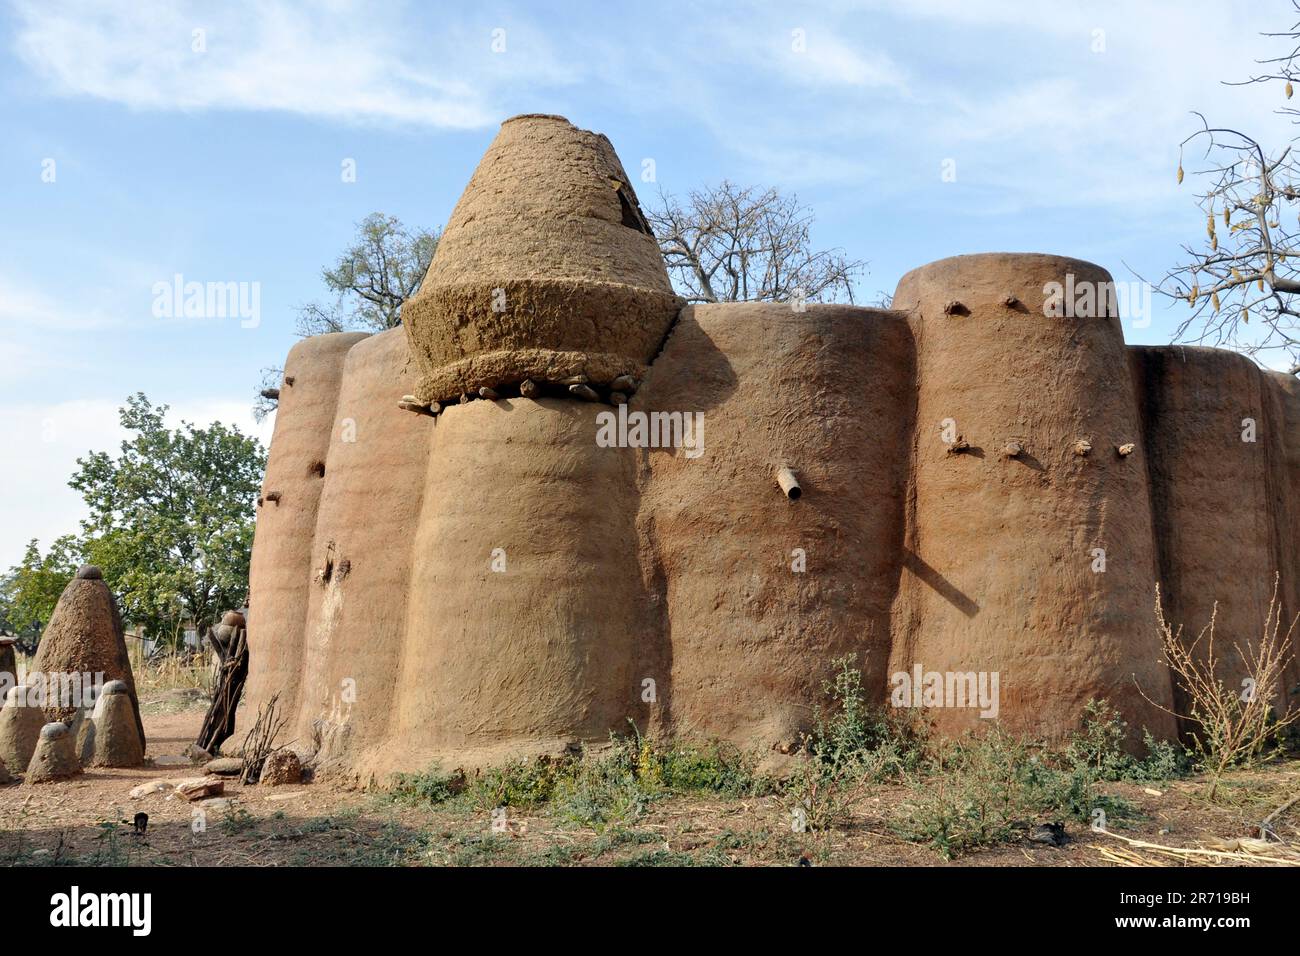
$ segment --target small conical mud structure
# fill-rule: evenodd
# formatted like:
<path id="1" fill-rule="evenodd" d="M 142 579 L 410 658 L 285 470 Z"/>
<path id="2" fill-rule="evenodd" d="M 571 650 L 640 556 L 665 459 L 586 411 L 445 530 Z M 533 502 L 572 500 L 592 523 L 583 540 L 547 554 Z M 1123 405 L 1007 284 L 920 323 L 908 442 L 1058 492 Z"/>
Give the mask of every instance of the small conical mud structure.
<path id="1" fill-rule="evenodd" d="M 127 685 L 139 737 L 144 741 L 144 732 L 121 620 L 114 598 L 103 580 L 99 567 L 88 565 L 82 567 L 64 591 L 41 638 L 32 670 L 41 673 L 51 689 L 55 688 L 54 677 L 93 680 L 95 675 L 103 673 L 103 681 L 121 680 Z M 58 699 L 52 690 L 45 703 L 45 715 L 49 720 L 72 721 L 77 707 L 69 702 Z"/>
<path id="2" fill-rule="evenodd" d="M 61 722 L 50 722 L 41 729 L 36 750 L 28 767 L 24 782 L 30 784 L 53 782 L 68 779 L 83 772 L 75 751 L 75 741 L 67 725 Z"/>
<path id="3" fill-rule="evenodd" d="M 144 745 L 136 727 L 134 710 L 127 685 L 123 681 L 115 680 L 106 684 L 96 705 L 96 714 L 93 720 L 93 737 L 91 765 L 99 767 L 139 767 L 144 761 Z"/>
<path id="4" fill-rule="evenodd" d="M 10 688 L 6 693 L 3 707 L 0 711 L 0 759 L 12 772 L 21 773 L 28 765 L 36 749 L 41 729 L 46 722 L 42 707 L 27 703 L 28 688 L 19 686 Z"/>
<path id="5" fill-rule="evenodd" d="M 403 323 L 424 377 L 418 394 L 422 401 L 443 401 L 511 388 L 527 380 L 557 383 L 578 375 L 602 386 L 625 374 L 639 378 L 660 348 L 682 303 L 672 290 L 658 246 L 621 163 L 605 135 L 576 128 L 562 117 L 529 113 L 505 121 L 456 205 L 419 292 L 403 308 Z"/>

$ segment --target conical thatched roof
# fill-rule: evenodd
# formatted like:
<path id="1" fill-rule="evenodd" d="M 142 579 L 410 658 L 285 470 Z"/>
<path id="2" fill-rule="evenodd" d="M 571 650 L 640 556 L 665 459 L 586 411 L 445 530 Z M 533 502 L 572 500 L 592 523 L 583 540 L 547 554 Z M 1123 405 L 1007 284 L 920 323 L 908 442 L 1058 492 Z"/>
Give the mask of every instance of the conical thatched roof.
<path id="1" fill-rule="evenodd" d="M 641 369 L 657 352 L 681 302 L 673 293 L 662 258 L 627 175 L 606 136 L 574 127 L 562 117 L 530 114 L 507 120 L 485 155 L 452 214 L 420 291 L 403 309 L 404 324 L 425 377 L 422 398 L 443 401 L 468 391 L 534 378 L 555 380 L 582 372 L 598 383 Z"/>
<path id="2" fill-rule="evenodd" d="M 144 736 L 137 695 L 120 616 L 115 602 L 98 568 L 89 565 L 82 568 L 65 589 L 41 637 L 32 670 L 45 675 L 59 674 L 92 675 L 102 672 L 104 681 L 122 680 L 127 686 L 141 740 Z M 49 700 L 43 710 L 50 721 L 71 721 L 77 708 L 59 705 L 59 700 Z"/>

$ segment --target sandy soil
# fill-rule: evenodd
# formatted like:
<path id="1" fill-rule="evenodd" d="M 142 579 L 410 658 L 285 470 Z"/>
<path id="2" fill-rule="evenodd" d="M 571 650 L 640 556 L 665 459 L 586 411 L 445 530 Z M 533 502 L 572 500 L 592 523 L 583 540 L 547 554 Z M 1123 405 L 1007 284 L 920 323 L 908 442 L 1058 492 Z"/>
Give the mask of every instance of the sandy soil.
<path id="1" fill-rule="evenodd" d="M 131 770 L 94 770 L 66 783 L 38 786 L 13 785 L 0 789 L 0 864 L 13 865 L 681 865 L 863 865 L 1072 866 L 1108 864 L 1098 847 L 1122 847 L 1120 841 L 1070 825 L 1071 841 L 1061 849 L 1026 843 L 976 852 L 948 865 L 929 848 L 907 843 L 887 831 L 888 811 L 905 797 L 902 788 L 881 786 L 865 798 L 848 827 L 821 834 L 792 833 L 787 809 L 778 798 L 734 799 L 677 798 L 656 802 L 636 823 L 599 831 L 571 826 L 546 815 L 512 816 L 506 832 L 494 832 L 489 814 L 457 809 L 398 806 L 383 796 L 319 781 L 293 787 L 242 787 L 236 779 L 225 782 L 231 805 L 208 810 L 196 826 L 196 805 L 158 793 L 133 800 L 130 789 L 147 781 L 198 775 L 179 754 L 194 739 L 203 717 L 202 705 L 178 711 L 154 700 L 143 707 L 154 767 Z M 1160 787 L 1157 795 L 1140 785 L 1116 784 L 1111 789 L 1140 808 L 1144 816 L 1121 831 L 1125 836 L 1175 846 L 1198 846 L 1212 839 L 1248 835 L 1255 823 L 1300 787 L 1300 761 L 1233 777 L 1214 806 L 1207 803 L 1197 780 L 1180 781 Z M 1278 830 L 1291 841 L 1300 840 L 1300 813 L 1287 813 Z M 131 822 L 138 811 L 149 814 L 147 833 L 137 837 Z"/>

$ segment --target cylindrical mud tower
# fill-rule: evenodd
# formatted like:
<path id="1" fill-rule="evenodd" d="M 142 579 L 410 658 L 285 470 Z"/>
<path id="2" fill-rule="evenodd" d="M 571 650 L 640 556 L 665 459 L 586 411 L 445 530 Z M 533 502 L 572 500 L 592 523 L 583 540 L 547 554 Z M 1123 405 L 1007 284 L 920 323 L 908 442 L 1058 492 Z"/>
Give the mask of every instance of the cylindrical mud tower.
<path id="1" fill-rule="evenodd" d="M 721 736 L 746 747 L 791 749 L 810 726 L 833 658 L 854 654 L 870 693 L 884 687 L 889 651 L 889 616 L 899 576 L 912 401 L 913 354 L 909 328 L 897 313 L 825 304 L 796 311 L 788 304 L 701 305 L 685 310 L 667 346 L 629 408 L 639 413 L 701 416 L 703 447 L 651 449 L 639 521 L 661 600 L 665 651 L 657 670 L 662 711 L 678 735 Z M 793 501 L 772 478 L 783 465 L 797 473 L 802 495 Z"/>
<path id="2" fill-rule="evenodd" d="M 1264 376 L 1269 386 L 1265 391 L 1273 397 L 1275 410 L 1269 417 L 1276 425 L 1268 435 L 1274 464 L 1271 488 L 1278 530 L 1280 587 L 1280 595 L 1283 602 L 1281 629 L 1284 634 L 1300 611 L 1300 382 L 1295 375 L 1269 371 Z M 1285 684 L 1288 698 L 1286 707 L 1300 707 L 1300 655 L 1292 644 L 1293 655 Z"/>
<path id="3" fill-rule="evenodd" d="M 306 338 L 294 346 L 286 360 L 270 454 L 258 509 L 250 578 L 248 700 L 262 702 L 279 692 L 279 711 L 292 716 L 297 713 L 299 680 L 303 664 L 305 626 L 310 595 L 313 543 L 324 473 L 345 357 L 352 346 L 367 336 L 363 333 L 337 333 Z M 241 717 L 241 728 L 251 727 L 253 717 Z"/>
<path id="4" fill-rule="evenodd" d="M 412 548 L 421 507 L 432 426 L 430 418 L 399 411 L 398 402 L 416 387 L 403 329 L 391 329 L 358 342 L 347 353 L 325 465 L 325 481 L 317 513 L 302 670 L 298 739 L 320 738 L 322 760 L 344 759 L 348 751 L 373 745 L 386 731 L 406 622 L 406 605 L 415 553 Z"/>
<path id="5" fill-rule="evenodd" d="M 403 752 L 492 754 L 551 749 L 569 742 L 604 738 L 638 707 L 638 689 L 631 681 L 634 652 L 649 629 L 635 540 L 635 458 L 628 449 L 596 446 L 598 406 L 567 397 L 507 398 L 450 404 L 435 421 L 414 548 L 401 663 L 388 738 Z M 418 397 L 442 402 L 486 388 L 503 395 L 526 380 L 543 384 L 553 396 L 608 383 L 621 374 L 640 376 L 662 343 L 679 305 L 630 183 L 607 139 L 557 117 L 529 115 L 506 121 L 457 204 L 420 291 L 403 310 L 410 346 L 424 376 Z M 371 762 L 382 770 L 388 760 L 381 752 Z"/>
<path id="6" fill-rule="evenodd" d="M 1196 641 L 1217 610 L 1214 645 L 1220 680 L 1237 689 L 1248 676 L 1234 643 L 1246 652 L 1259 645 L 1276 583 L 1284 611 L 1283 634 L 1297 611 L 1295 588 L 1296 539 L 1290 535 L 1292 507 L 1300 506 L 1291 496 L 1293 468 L 1288 468 L 1287 417 L 1291 402 L 1249 358 L 1235 353 L 1199 347 L 1136 348 L 1130 350 L 1143 410 L 1152 482 L 1159 578 L 1166 618 L 1175 627 L 1181 626 L 1186 643 Z M 1208 636 L 1196 648 L 1202 660 L 1208 649 Z M 1188 714 L 1188 702 L 1178 695 L 1179 713 Z"/>
<path id="7" fill-rule="evenodd" d="M 917 413 L 913 511 L 903 561 L 907 577 L 895 624 L 893 672 L 996 675 L 999 687 L 997 717 L 1013 732 L 1063 734 L 1076 725 L 1089 698 L 1108 698 L 1135 729 L 1168 736 L 1173 718 L 1145 702 L 1133 683 L 1160 705 L 1171 703 L 1170 676 L 1161 665 L 1153 609 L 1156 566 L 1150 500 L 1138 408 L 1108 272 L 1087 262 L 1047 255 L 985 254 L 941 260 L 904 275 L 892 301 L 909 314 L 917 350 Z M 981 707 L 946 699 L 926 715 L 948 732 L 981 726 Z M 1117 447 L 1136 442 L 1135 454 L 1120 456 Z M 1021 448 L 1014 456 L 1003 452 L 1010 441 Z"/>
<path id="8" fill-rule="evenodd" d="M 437 419 L 424 490 L 425 507 L 413 541 L 416 559 L 410 583 L 406 630 L 388 734 L 389 752 L 377 755 L 376 771 L 449 754 L 473 764 L 498 762 L 513 754 L 553 752 L 575 742 L 601 740 L 636 712 L 639 689 L 633 679 L 634 656 L 649 640 L 651 618 L 639 576 L 634 524 L 636 491 L 630 451 L 595 445 L 597 405 L 560 399 L 512 399 L 453 407 Z"/>

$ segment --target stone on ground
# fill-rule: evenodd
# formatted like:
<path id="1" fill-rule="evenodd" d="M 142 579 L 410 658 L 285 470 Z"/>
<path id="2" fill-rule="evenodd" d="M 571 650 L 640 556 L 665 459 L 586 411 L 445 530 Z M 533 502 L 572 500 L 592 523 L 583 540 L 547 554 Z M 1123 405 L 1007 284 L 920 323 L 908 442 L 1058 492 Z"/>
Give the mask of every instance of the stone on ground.
<path id="1" fill-rule="evenodd" d="M 175 788 L 176 793 L 188 801 L 193 802 L 222 795 L 224 791 L 224 782 L 220 779 L 213 777 L 186 778 L 177 782 Z"/>
<path id="2" fill-rule="evenodd" d="M 259 778 L 259 783 L 270 786 L 283 785 L 293 785 L 301 783 L 302 773 L 301 762 L 297 754 L 290 750 L 282 749 L 272 753 L 265 758 Z"/>

